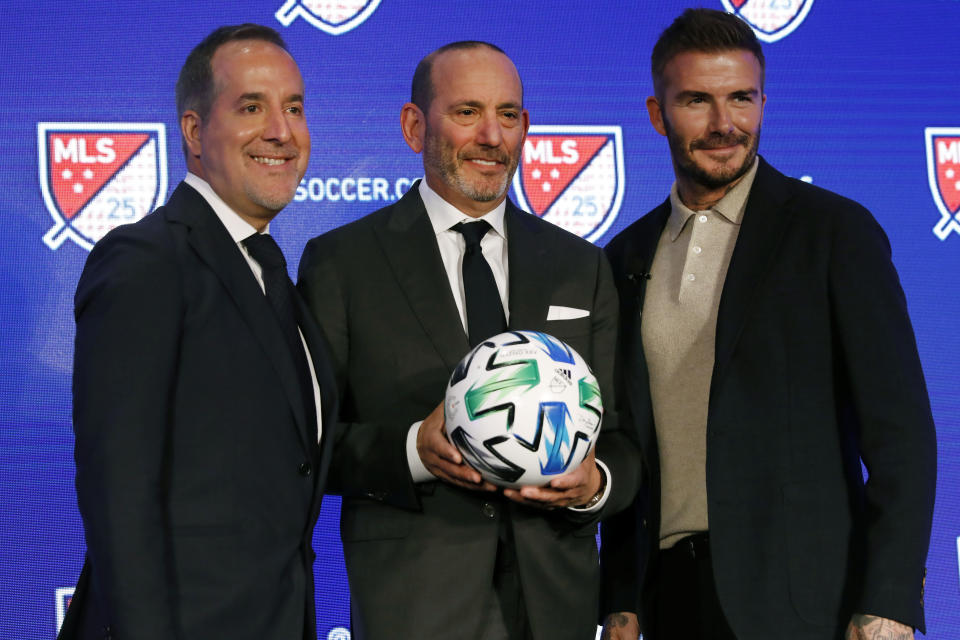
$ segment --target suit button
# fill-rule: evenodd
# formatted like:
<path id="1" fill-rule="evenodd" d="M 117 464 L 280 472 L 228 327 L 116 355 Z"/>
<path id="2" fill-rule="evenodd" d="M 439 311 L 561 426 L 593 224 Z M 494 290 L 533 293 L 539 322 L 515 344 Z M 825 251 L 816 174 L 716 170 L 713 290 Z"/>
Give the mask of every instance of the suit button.
<path id="1" fill-rule="evenodd" d="M 312 467 L 307 461 L 299 465 L 298 471 L 300 475 L 306 477 L 311 475 L 312 471 Z"/>
<path id="2" fill-rule="evenodd" d="M 494 518 L 496 515 L 496 508 L 492 504 L 488 502 L 483 502 L 481 509 L 482 514 L 488 518 Z"/>

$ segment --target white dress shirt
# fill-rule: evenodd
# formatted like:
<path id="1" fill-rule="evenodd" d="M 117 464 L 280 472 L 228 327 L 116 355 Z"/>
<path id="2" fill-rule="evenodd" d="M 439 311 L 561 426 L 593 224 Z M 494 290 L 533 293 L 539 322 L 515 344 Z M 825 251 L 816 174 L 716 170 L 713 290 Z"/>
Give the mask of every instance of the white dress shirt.
<path id="1" fill-rule="evenodd" d="M 188 172 L 183 181 L 198 192 L 211 207 L 225 227 L 249 266 L 261 289 L 265 293 L 265 287 L 262 276 L 262 267 L 250 254 L 247 248 L 242 241 L 248 237 L 259 232 L 255 228 L 243 219 L 226 204 L 206 181 L 194 174 Z M 321 395 L 312 358 L 302 333 L 298 326 L 298 331 L 307 359 L 314 396 L 317 420 L 317 439 L 319 443 L 322 432 L 321 405 Z M 269 223 L 264 229 L 263 233 L 269 233 Z"/>
<path id="2" fill-rule="evenodd" d="M 462 262 L 465 251 L 465 239 L 461 233 L 451 228 L 459 223 L 484 220 L 492 227 L 481 240 L 481 250 L 493 273 L 503 308 L 505 319 L 509 324 L 508 283 L 508 257 L 505 219 L 506 199 L 489 212 L 478 218 L 467 215 L 445 200 L 429 186 L 425 178 L 419 182 L 419 192 L 435 235 L 442 260 L 465 333 L 468 333 L 462 272 Z M 416 447 L 416 439 L 422 420 L 411 425 L 406 438 L 406 452 L 412 479 L 415 483 L 437 479 L 423 464 Z M 612 482 L 609 471 L 601 462 L 596 460 L 607 480 L 607 487 L 603 498 L 588 511 L 599 510 L 607 500 Z"/>

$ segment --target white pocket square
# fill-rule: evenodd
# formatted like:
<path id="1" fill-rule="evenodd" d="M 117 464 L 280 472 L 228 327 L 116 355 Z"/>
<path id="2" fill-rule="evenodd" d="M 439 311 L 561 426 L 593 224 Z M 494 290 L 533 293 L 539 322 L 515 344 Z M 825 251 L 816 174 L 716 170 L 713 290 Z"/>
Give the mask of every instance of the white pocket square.
<path id="1" fill-rule="evenodd" d="M 581 309 L 570 307 L 555 305 L 551 305 L 548 310 L 547 321 L 560 320 L 569 320 L 587 317 L 590 315 L 589 310 Z"/>

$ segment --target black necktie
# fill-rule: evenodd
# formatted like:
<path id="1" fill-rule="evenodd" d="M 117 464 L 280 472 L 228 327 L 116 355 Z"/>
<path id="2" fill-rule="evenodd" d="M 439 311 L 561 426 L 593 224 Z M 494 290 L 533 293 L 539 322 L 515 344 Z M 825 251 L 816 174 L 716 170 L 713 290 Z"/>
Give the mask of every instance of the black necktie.
<path id="1" fill-rule="evenodd" d="M 491 268 L 482 254 L 481 245 L 482 238 L 491 227 L 486 221 L 480 220 L 475 222 L 457 224 L 451 228 L 463 235 L 466 245 L 462 266 L 468 334 L 470 346 L 474 347 L 484 340 L 505 331 L 507 327 L 500 295 Z"/>
<path id="2" fill-rule="evenodd" d="M 257 233 L 242 240 L 252 257 L 260 264 L 267 297 L 282 330 L 296 367 L 305 407 L 308 433 L 315 433 L 317 421 L 313 387 L 302 341 L 299 334 L 293 298 L 297 294 L 287 272 L 286 263 L 281 250 L 273 238 L 268 234 Z"/>

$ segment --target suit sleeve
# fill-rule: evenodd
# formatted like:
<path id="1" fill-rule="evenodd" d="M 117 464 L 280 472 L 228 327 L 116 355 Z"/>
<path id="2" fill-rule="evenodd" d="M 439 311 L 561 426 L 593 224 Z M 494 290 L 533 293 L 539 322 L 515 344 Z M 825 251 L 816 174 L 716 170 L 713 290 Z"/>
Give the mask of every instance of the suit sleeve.
<path id="1" fill-rule="evenodd" d="M 890 257 L 889 243 L 884 233 L 869 213 L 856 205 L 837 215 L 830 270 L 830 294 L 846 382 L 859 429 L 860 453 L 869 475 L 865 488 L 866 536 L 864 590 L 855 606 L 857 612 L 890 618 L 923 630 L 922 583 L 932 520 L 936 475 L 935 432 L 924 379 L 903 292 Z"/>
<path id="2" fill-rule="evenodd" d="M 93 587 L 116 637 L 160 640 L 176 637 L 172 588 L 168 517 L 163 505 L 169 464 L 167 458 L 168 430 L 180 332 L 181 302 L 179 277 L 172 255 L 127 228 L 119 228 L 94 248 L 83 271 L 76 294 L 76 334 L 73 387 L 76 475 L 76 487 L 93 574 Z"/>
<path id="3" fill-rule="evenodd" d="M 420 503 L 415 486 L 411 478 L 406 456 L 406 436 L 411 424 L 360 422 L 354 421 L 347 371 L 350 357 L 349 298 L 336 257 L 336 248 L 328 236 L 320 236 L 308 242 L 299 265 L 298 287 L 312 313 L 323 330 L 329 344 L 340 397 L 340 415 L 334 429 L 334 446 L 327 484 L 327 492 L 346 496 L 371 498 L 408 509 L 420 509 Z"/>
<path id="4" fill-rule="evenodd" d="M 630 430 L 621 426 L 616 410 L 616 391 L 614 381 L 614 373 L 619 315 L 617 293 L 614 285 L 610 266 L 603 252 L 597 249 L 598 263 L 594 305 L 591 315 L 593 320 L 592 338 L 593 369 L 600 385 L 605 411 L 601 433 L 597 442 L 596 456 L 608 466 L 612 480 L 611 492 L 600 514 L 605 518 L 628 507 L 632 502 L 639 488 L 641 473 L 641 458 L 638 445 Z"/>

